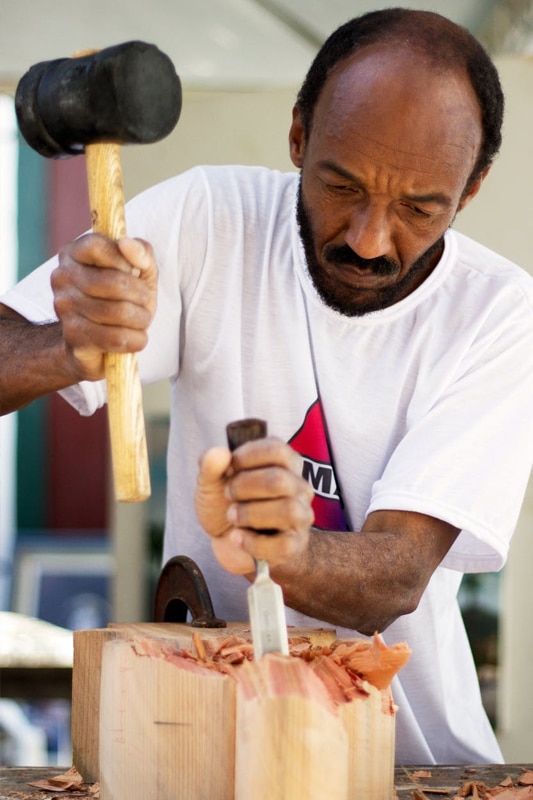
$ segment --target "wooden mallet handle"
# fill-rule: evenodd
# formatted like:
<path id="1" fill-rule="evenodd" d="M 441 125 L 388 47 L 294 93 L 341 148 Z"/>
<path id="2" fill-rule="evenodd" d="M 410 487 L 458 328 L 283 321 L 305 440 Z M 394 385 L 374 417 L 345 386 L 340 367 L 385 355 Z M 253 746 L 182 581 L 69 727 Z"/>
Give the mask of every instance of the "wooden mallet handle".
<path id="1" fill-rule="evenodd" d="M 118 501 L 135 502 L 144 500 L 150 496 L 151 489 L 142 400 L 142 393 L 135 354 L 122 354 L 110 353 L 105 355 L 105 375 L 107 383 L 107 402 L 115 496 Z M 115 240 L 119 239 L 126 235 L 121 163 L 120 158 L 120 145 L 114 143 L 90 144 L 85 147 L 90 206 L 93 230 Z"/>

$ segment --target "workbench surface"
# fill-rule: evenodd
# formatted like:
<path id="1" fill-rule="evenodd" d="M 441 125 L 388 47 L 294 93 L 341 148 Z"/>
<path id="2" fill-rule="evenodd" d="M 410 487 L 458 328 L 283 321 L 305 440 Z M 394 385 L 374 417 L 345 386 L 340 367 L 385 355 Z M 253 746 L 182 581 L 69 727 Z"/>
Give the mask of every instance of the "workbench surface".
<path id="1" fill-rule="evenodd" d="M 395 771 L 395 783 L 398 800 L 413 800 L 415 789 L 420 793 L 418 797 L 426 797 L 430 800 L 451 797 L 466 783 L 471 781 L 482 782 L 490 788 L 494 788 L 503 780 L 509 776 L 516 782 L 525 771 L 533 770 L 533 765 L 517 765 L 446 766 L 397 767 Z M 48 800 L 59 797 L 63 800 L 70 800 L 94 797 L 88 792 L 46 792 L 27 785 L 32 781 L 48 778 L 66 771 L 67 767 L 34 767 L 30 768 L 12 767 L 0 767 L 0 800 Z M 416 777 L 416 772 L 430 772 L 432 777 Z"/>

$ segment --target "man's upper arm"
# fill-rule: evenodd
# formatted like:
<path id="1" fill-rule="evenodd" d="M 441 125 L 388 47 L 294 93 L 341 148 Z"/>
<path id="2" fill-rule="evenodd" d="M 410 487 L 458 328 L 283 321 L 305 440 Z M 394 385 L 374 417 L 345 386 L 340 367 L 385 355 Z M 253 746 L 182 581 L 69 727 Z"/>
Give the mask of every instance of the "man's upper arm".
<path id="1" fill-rule="evenodd" d="M 0 319 L 4 318 L 5 319 L 11 319 L 26 320 L 23 316 L 9 307 L 5 305 L 0 302 Z"/>
<path id="2" fill-rule="evenodd" d="M 417 573 L 420 593 L 424 590 L 432 574 L 444 558 L 460 533 L 459 529 L 444 521 L 428 515 L 409 511 L 387 510 L 378 510 L 369 514 L 362 528 L 362 533 L 378 533 L 383 532 L 400 534 L 396 540 L 397 546 L 396 556 L 399 568 L 402 564 L 408 568 L 409 561 L 413 563 L 413 578 Z"/>

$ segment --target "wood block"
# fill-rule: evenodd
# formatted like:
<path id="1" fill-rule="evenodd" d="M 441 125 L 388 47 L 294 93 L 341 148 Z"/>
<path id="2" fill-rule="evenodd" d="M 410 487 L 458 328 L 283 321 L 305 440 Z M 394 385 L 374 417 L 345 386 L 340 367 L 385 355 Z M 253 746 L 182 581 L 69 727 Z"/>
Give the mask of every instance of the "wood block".
<path id="1" fill-rule="evenodd" d="M 237 686 L 237 702 L 235 800 L 324 800 L 348 800 L 348 736 L 343 723 L 323 684 L 306 662 L 300 659 L 267 654 L 258 662 L 249 662 L 235 669 L 233 673 Z"/>
<path id="2" fill-rule="evenodd" d="M 72 679 L 71 733 L 74 764 L 86 782 L 92 783 L 98 780 L 99 746 L 100 681 L 103 643 L 117 637 L 118 632 L 111 629 L 95 629 L 74 631 L 74 655 Z"/>
<path id="3" fill-rule="evenodd" d="M 87 781 L 100 780 L 104 800 L 311 800 L 393 800 L 395 709 L 390 689 L 391 678 L 410 656 L 405 643 L 388 647 L 379 638 L 335 641 L 335 631 L 324 629 L 290 629 L 291 656 L 269 655 L 254 662 L 247 623 L 235 623 L 224 629 L 200 629 L 177 623 L 137 623 L 75 633 L 75 676 L 73 698 L 73 761 Z"/>
<path id="4" fill-rule="evenodd" d="M 201 667 L 192 671 L 164 658 L 153 657 L 150 645 L 147 652 L 142 651 L 143 640 L 110 641 L 103 647 L 100 729 L 100 778 L 101 800 L 233 800 L 234 794 L 235 713 L 235 683 L 229 676 Z"/>
<path id="5" fill-rule="evenodd" d="M 395 714 L 396 708 L 393 704 L 390 689 L 380 691 L 365 681 L 368 697 L 356 699 L 339 707 L 339 713 L 348 737 L 348 800 L 392 800 L 394 783 L 395 728 Z"/>
<path id="6" fill-rule="evenodd" d="M 193 649 L 193 634 L 199 634 L 206 640 L 222 640 L 233 635 L 250 637 L 249 623 L 233 622 L 222 628 L 194 628 L 188 624 L 176 623 L 114 623 L 104 629 L 74 631 L 74 658 L 72 692 L 72 735 L 73 761 L 86 782 L 99 781 L 99 738 L 102 650 L 105 642 L 131 638 L 135 636 L 148 637 L 158 640 L 172 640 L 177 648 Z M 335 630 L 325 628 L 289 628 L 289 635 L 309 637 L 314 645 L 323 646 L 335 640 Z"/>

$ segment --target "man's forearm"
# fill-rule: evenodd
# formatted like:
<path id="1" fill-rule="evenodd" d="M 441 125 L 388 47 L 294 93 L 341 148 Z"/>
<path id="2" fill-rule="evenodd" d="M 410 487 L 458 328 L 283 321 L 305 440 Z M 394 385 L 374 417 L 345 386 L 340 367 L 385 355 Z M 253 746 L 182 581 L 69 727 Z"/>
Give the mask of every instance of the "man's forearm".
<path id="1" fill-rule="evenodd" d="M 65 357 L 65 349 L 59 322 L 35 325 L 18 316 L 4 315 L 0 309 L 0 414 L 6 414 L 26 406 L 35 399 L 73 384 L 76 380 L 75 376 L 69 373 L 69 361 Z"/>
<path id="2" fill-rule="evenodd" d="M 408 512 L 378 512 L 370 516 L 361 533 L 330 532 L 313 530 L 307 550 L 300 557 L 272 570 L 272 576 L 283 588 L 285 602 L 289 607 L 330 624 L 356 630 L 367 635 L 386 629 L 396 619 L 415 610 L 432 574 L 456 538 L 459 531 L 446 523 L 424 515 Z"/>
<path id="3" fill-rule="evenodd" d="M 416 565 L 400 570 L 392 563 L 391 554 L 397 550 L 395 534 L 387 533 L 372 534 L 313 531 L 307 552 L 300 558 L 272 571 L 272 577 L 282 585 L 286 605 L 307 615 L 333 625 L 345 627 L 369 635 L 387 628 L 397 617 L 414 610 L 418 602 Z"/>

